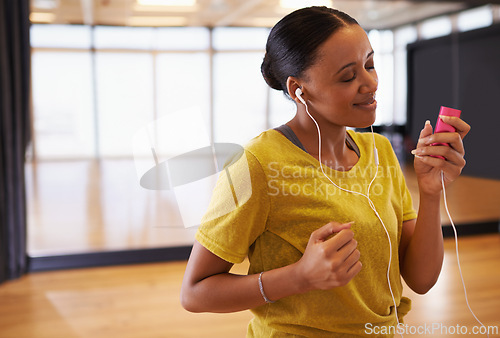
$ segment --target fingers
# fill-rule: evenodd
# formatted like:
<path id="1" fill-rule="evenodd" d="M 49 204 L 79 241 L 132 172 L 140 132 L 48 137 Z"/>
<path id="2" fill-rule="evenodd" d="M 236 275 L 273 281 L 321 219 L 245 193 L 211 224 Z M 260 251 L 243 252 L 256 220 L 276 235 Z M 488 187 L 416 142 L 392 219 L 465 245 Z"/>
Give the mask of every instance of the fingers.
<path id="1" fill-rule="evenodd" d="M 450 133 L 447 132 L 443 133 L 438 133 L 419 139 L 418 143 L 418 147 L 425 147 L 437 144 L 447 144 L 451 146 L 451 148 L 463 155 L 465 152 L 463 144 L 462 139 L 459 133 Z"/>
<path id="2" fill-rule="evenodd" d="M 354 233 L 350 228 L 353 222 L 342 224 L 335 222 L 331 222 L 312 233 L 311 238 L 313 240 L 317 243 L 321 241 L 320 245 L 322 246 L 321 250 L 325 258 L 333 258 L 338 260 L 339 264 L 343 263 L 353 252 L 357 251 L 357 242 L 354 238 Z M 333 233 L 337 233 L 334 237 L 326 238 Z"/>
<path id="3" fill-rule="evenodd" d="M 412 155 L 423 156 L 441 156 L 452 162 L 459 163 L 465 154 L 465 150 L 460 136 L 456 133 L 441 133 L 432 135 L 423 139 L 419 140 L 419 145 L 416 149 L 412 151 Z"/>
<path id="4" fill-rule="evenodd" d="M 461 156 L 457 156 L 455 152 L 451 153 L 451 150 L 446 151 L 447 146 L 435 146 L 435 148 L 439 147 L 445 149 L 444 151 L 433 151 L 432 155 L 426 156 L 425 152 L 421 155 L 415 155 L 418 159 L 420 161 L 426 165 L 444 172 L 447 177 L 458 177 L 466 163 L 465 159 Z M 442 157 L 435 157 L 440 156 Z"/>
<path id="5" fill-rule="evenodd" d="M 346 271 L 349 269 L 359 260 L 360 254 L 359 250 L 357 249 L 358 243 L 354 238 L 354 232 L 350 229 L 343 229 L 333 237 L 321 244 L 322 246 L 324 256 L 332 260 L 332 267 L 342 269 Z"/>
<path id="6" fill-rule="evenodd" d="M 449 132 L 437 133 L 432 134 L 428 120 L 426 123 L 420 134 L 416 149 L 411 152 L 418 157 L 428 156 L 439 157 L 457 165 L 465 165 L 465 161 L 462 157 L 466 154 L 462 140 L 470 130 L 470 126 L 462 120 L 460 118 L 448 116 L 439 116 L 443 121 L 453 126 L 458 131 L 453 133 Z M 428 161 L 425 163 L 431 165 L 432 163 L 443 164 L 435 161 Z"/>
<path id="7" fill-rule="evenodd" d="M 342 224 L 337 222 L 331 222 L 314 231 L 311 235 L 310 239 L 315 242 L 327 240 L 330 236 L 341 231 L 345 229 L 349 229 L 351 227 L 352 223 L 352 222 Z"/>
<path id="8" fill-rule="evenodd" d="M 304 281 L 305 289 L 313 290 L 316 289 L 329 289 L 347 284 L 361 269 L 361 264 L 359 261 L 360 253 L 357 248 L 358 244 L 354 237 L 354 233 L 350 228 L 353 223 L 344 223 L 330 222 L 312 233 L 308 244 L 302 257 L 297 263 L 297 268 Z"/>
<path id="9" fill-rule="evenodd" d="M 428 119 L 425 123 L 424 128 L 421 130 L 419 138 L 420 139 L 427 137 L 433 134 L 433 129 L 429 120 Z"/>
<path id="10" fill-rule="evenodd" d="M 447 116 L 441 115 L 440 117 L 442 121 L 454 127 L 462 139 L 467 135 L 471 128 L 471 126 L 461 119 L 457 117 L 451 116 Z"/>
<path id="11" fill-rule="evenodd" d="M 441 191 L 441 173 L 444 173 L 445 183 L 449 183 L 456 179 L 461 173 L 465 165 L 463 139 L 469 132 L 471 128 L 466 122 L 457 117 L 447 116 L 438 117 L 445 123 L 455 128 L 456 132 L 448 132 L 432 133 L 432 128 L 428 120 L 420 134 L 416 149 L 411 152 L 415 157 L 414 166 L 418 179 L 420 191 L 435 195 Z"/>
<path id="12" fill-rule="evenodd" d="M 355 250 L 348 257 L 345 261 L 345 265 L 346 271 L 345 270 L 346 277 L 349 281 L 351 279 L 361 271 L 362 265 L 361 261 L 359 261 L 360 257 L 360 253 L 359 250 Z"/>
<path id="13" fill-rule="evenodd" d="M 341 248 L 337 250 L 336 254 L 336 258 L 332 260 L 331 269 L 337 272 L 336 276 L 336 280 L 339 286 L 347 284 L 353 277 L 359 273 L 362 267 L 362 263 L 359 261 L 360 257 L 360 252 L 357 248 L 358 244 L 356 240 L 349 236 L 348 237 L 352 240 L 347 241 Z M 332 244 L 336 238 L 335 237 L 339 236 L 339 237 L 343 234 L 352 233 L 352 230 L 344 230 L 333 238 L 323 244 Z"/>

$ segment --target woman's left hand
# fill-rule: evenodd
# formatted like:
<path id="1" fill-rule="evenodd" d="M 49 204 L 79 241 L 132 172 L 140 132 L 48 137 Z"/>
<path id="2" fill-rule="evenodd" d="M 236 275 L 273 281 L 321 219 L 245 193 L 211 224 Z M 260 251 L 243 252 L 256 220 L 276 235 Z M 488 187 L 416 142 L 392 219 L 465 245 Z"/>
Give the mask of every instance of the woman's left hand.
<path id="1" fill-rule="evenodd" d="M 418 181 L 420 192 L 428 194 L 439 194 L 442 188 L 441 183 L 441 170 L 444 175 L 445 184 L 452 182 L 459 176 L 466 162 L 464 158 L 465 152 L 462 140 L 467 135 L 471 128 L 466 122 L 457 117 L 444 116 L 440 116 L 443 122 L 455 127 L 456 132 L 452 133 L 448 132 L 433 134 L 433 128 L 428 120 L 420 134 L 416 149 L 411 152 L 415 155 L 414 166 Z M 450 146 L 442 145 L 431 145 L 435 143 L 446 143 Z M 440 155 L 442 158 L 435 157 Z"/>

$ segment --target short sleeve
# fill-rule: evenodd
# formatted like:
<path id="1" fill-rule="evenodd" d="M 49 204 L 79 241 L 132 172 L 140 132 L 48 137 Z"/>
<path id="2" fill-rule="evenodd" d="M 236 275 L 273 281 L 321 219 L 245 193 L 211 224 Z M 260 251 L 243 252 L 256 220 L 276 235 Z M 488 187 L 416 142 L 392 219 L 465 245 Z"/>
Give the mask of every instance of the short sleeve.
<path id="1" fill-rule="evenodd" d="M 402 181 L 403 181 L 401 185 L 402 192 L 403 210 L 403 222 L 411 220 L 417 218 L 417 213 L 414 208 L 412 198 L 403 175 L 401 173 L 402 177 Z"/>
<path id="2" fill-rule="evenodd" d="M 215 186 L 208 210 L 203 217 L 195 237 L 198 242 L 214 254 L 227 261 L 235 264 L 243 261 L 247 256 L 250 247 L 260 235 L 264 232 L 269 211 L 269 196 L 267 192 L 267 182 L 265 174 L 260 163 L 251 152 L 246 149 L 241 157 L 221 172 Z"/>
<path id="3" fill-rule="evenodd" d="M 417 218 L 417 213 L 414 208 L 411 194 L 406 183 L 406 180 L 404 175 L 399 164 L 396 158 L 396 162 L 398 165 L 399 186 L 401 195 L 403 212 L 402 219 L 403 222 L 411 220 Z"/>

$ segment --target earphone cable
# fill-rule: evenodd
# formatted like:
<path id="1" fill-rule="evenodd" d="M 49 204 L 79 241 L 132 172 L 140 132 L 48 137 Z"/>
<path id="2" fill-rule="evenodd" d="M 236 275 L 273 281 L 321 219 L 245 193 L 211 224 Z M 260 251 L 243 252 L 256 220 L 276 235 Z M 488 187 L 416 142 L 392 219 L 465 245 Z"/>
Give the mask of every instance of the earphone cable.
<path id="1" fill-rule="evenodd" d="M 486 329 L 486 335 L 489 337 L 488 329 L 486 327 L 478 318 L 474 313 L 469 303 L 467 293 L 466 287 L 463 276 L 460 263 L 458 245 L 458 237 L 456 227 L 453 221 L 448 208 L 447 201 L 445 186 L 444 181 L 444 174 L 441 170 L 441 181 L 443 194 L 444 204 L 446 212 L 451 224 L 454 234 L 457 264 L 463 288 L 466 304 L 469 310 L 475 319 L 482 327 Z"/>
<path id="2" fill-rule="evenodd" d="M 318 144 L 319 142 L 318 151 L 318 158 L 320 166 L 320 169 L 325 177 L 336 187 L 341 190 L 350 193 L 359 195 L 364 197 L 367 199 L 371 209 L 373 210 L 376 216 L 382 225 L 387 236 L 389 244 L 389 258 L 386 276 L 388 286 L 393 302 L 396 320 L 397 322 L 397 328 L 399 328 L 401 324 L 399 318 L 397 310 L 397 306 L 391 284 L 390 279 L 390 269 L 392 262 L 392 248 L 391 239 L 388 231 L 386 227 L 369 196 L 370 190 L 372 184 L 376 178 L 378 173 L 378 156 L 375 144 L 375 137 L 373 133 L 373 128 L 371 125 L 372 136 L 373 138 L 374 156 L 376 167 L 376 171 L 374 176 L 370 182 L 368 189 L 367 195 L 362 193 L 345 189 L 339 186 L 332 181 L 325 172 L 323 168 L 321 152 L 321 133 L 319 125 L 309 112 L 307 104 L 303 101 L 305 106 L 306 112 L 315 124 L 318 134 Z M 403 337 L 402 333 L 400 332 L 401 337 Z"/>

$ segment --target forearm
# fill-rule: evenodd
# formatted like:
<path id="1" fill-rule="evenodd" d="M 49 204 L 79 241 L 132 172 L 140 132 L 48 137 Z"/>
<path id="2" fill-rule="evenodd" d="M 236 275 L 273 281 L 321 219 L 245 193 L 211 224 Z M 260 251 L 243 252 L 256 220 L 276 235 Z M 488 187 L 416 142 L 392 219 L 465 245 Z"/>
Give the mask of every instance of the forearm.
<path id="1" fill-rule="evenodd" d="M 221 273 L 206 278 L 191 285 L 188 295 L 183 301 L 184 307 L 193 312 L 233 312 L 245 310 L 257 307 L 265 304 L 265 301 L 260 291 L 258 280 L 260 274 L 248 275 L 237 275 L 229 273 Z M 295 263 L 291 265 L 265 272 L 262 276 L 262 283 L 265 294 L 267 298 L 273 301 L 292 295 L 302 293 L 306 291 L 299 279 L 295 267 Z"/>
<path id="2" fill-rule="evenodd" d="M 312 232 L 303 255 L 297 262 L 283 267 L 267 271 L 262 276 L 262 284 L 264 293 L 269 300 L 274 301 L 286 297 L 318 289 L 326 290 L 347 284 L 361 269 L 360 256 L 350 223 L 342 224 L 335 222 L 331 222 Z M 191 255 L 187 265 L 181 292 L 181 302 L 184 308 L 192 312 L 234 312 L 254 308 L 265 304 L 264 298 L 259 287 L 259 274 L 249 275 L 236 275 L 229 273 L 232 264 L 220 258 L 195 241 Z"/>
<path id="3" fill-rule="evenodd" d="M 438 278 L 442 267 L 444 253 L 440 214 L 440 195 L 426 195 L 420 191 L 420 197 L 419 210 L 414 231 L 406 251 L 401 272 L 407 284 L 416 292 L 421 293 L 425 293 L 434 285 Z"/>

